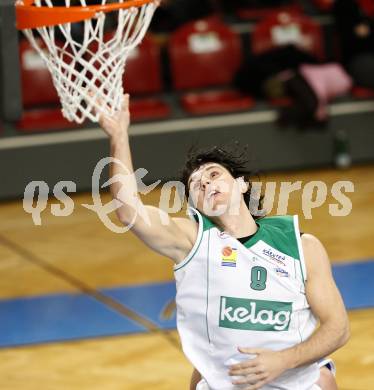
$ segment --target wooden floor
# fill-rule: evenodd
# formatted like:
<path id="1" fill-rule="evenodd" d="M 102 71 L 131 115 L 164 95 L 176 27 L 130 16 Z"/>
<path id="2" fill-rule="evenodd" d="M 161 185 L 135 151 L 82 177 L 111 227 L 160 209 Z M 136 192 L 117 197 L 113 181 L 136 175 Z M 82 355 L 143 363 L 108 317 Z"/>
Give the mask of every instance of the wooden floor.
<path id="1" fill-rule="evenodd" d="M 80 292 L 80 286 L 93 289 L 173 280 L 172 263 L 153 253 L 129 233 L 121 235 L 113 233 L 103 226 L 96 215 L 80 205 L 84 203 L 92 203 L 91 194 L 80 194 L 73 197 L 75 204 L 74 213 L 68 217 L 55 217 L 47 210 L 42 213 L 42 226 L 34 226 L 30 215 L 24 212 L 21 201 L 0 203 L 0 298 L 4 299 L 62 292 Z M 133 390 L 182 390 L 188 388 L 191 367 L 180 350 L 176 331 L 162 333 L 154 332 L 144 334 L 22 347 L 0 350 L 0 390 L 64 390 L 68 389 Z M 305 219 L 301 205 L 302 191 L 291 194 L 287 214 L 300 214 L 302 230 L 316 235 L 324 242 L 333 263 L 374 258 L 374 166 L 360 166 L 347 171 L 323 170 L 279 173 L 262 177 L 263 181 L 302 181 L 303 187 L 307 181 L 322 181 L 326 183 L 329 193 L 333 183 L 339 180 L 348 180 L 354 183 L 355 191 L 346 195 L 352 200 L 353 210 L 347 217 L 334 217 L 330 215 L 328 205 L 336 202 L 330 193 L 324 205 L 312 211 L 313 219 Z M 374 390 L 374 309 L 350 312 L 352 336 L 348 345 L 334 355 L 338 369 L 338 383 L 341 390 Z M 148 203 L 157 204 L 159 190 L 147 198 Z M 64 278 L 55 270 L 60 270 L 74 279 Z M 80 284 L 76 285 L 71 280 L 78 280 Z M 105 202 L 110 199 L 106 193 Z M 49 203 L 59 203 L 52 199 Z M 276 213 L 276 206 L 271 212 Z"/>

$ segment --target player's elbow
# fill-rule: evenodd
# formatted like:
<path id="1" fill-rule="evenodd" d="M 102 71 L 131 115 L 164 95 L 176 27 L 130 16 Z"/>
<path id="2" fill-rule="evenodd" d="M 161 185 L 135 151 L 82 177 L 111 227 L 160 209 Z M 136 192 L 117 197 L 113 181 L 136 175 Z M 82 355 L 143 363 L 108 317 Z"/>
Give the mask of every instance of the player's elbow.
<path id="1" fill-rule="evenodd" d="M 336 338 L 336 345 L 337 349 L 342 347 L 349 341 L 350 335 L 350 328 L 348 319 L 347 317 L 343 320 L 345 321 L 340 321 L 339 325 L 336 330 L 335 332 Z"/>
<path id="2" fill-rule="evenodd" d="M 350 328 L 348 318 L 341 332 L 340 343 L 339 347 L 342 347 L 349 341 L 350 337 Z"/>
<path id="3" fill-rule="evenodd" d="M 331 343 L 332 351 L 335 351 L 343 347 L 348 341 L 350 337 L 350 329 L 349 322 L 347 314 L 340 313 L 330 317 L 327 321 L 321 321 L 321 326 L 326 326 L 327 335 Z"/>

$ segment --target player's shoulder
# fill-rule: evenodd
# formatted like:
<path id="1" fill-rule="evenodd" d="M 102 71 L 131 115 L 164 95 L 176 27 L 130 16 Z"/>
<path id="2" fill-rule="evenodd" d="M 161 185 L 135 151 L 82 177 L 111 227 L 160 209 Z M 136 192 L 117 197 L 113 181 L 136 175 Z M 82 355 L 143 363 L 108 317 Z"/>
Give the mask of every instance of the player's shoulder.
<path id="1" fill-rule="evenodd" d="M 306 265 L 309 275 L 313 272 L 313 273 L 320 274 L 321 270 L 325 269 L 326 270 L 331 268 L 330 260 L 323 244 L 314 234 L 304 233 L 301 237 L 301 241 Z"/>
<path id="2" fill-rule="evenodd" d="M 324 247 L 321 241 L 315 235 L 308 233 L 303 233 L 301 236 L 301 240 L 303 247 L 304 250 L 309 250 L 311 251 L 319 249 L 320 250 Z"/>

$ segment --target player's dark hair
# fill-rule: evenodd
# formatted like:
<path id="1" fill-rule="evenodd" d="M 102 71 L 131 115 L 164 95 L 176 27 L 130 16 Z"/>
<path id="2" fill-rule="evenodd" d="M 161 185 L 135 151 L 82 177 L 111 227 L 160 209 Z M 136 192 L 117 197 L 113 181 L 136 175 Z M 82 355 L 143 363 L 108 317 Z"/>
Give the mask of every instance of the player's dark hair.
<path id="1" fill-rule="evenodd" d="M 201 166 L 207 163 L 216 163 L 226 168 L 235 179 L 243 176 L 245 182 L 248 183 L 248 191 L 244 194 L 244 199 L 248 208 L 251 200 L 252 184 L 251 178 L 256 174 L 247 168 L 249 161 L 248 157 L 247 146 L 242 147 L 237 144 L 233 147 L 226 146 L 222 147 L 215 146 L 204 148 L 191 147 L 187 155 L 184 166 L 181 171 L 181 180 L 184 185 L 185 195 L 188 200 L 189 192 L 188 181 L 192 173 Z M 262 210 L 263 196 L 258 196 L 258 210 Z M 255 215 L 251 215 L 256 219 L 263 217 L 263 212 L 261 216 Z"/>

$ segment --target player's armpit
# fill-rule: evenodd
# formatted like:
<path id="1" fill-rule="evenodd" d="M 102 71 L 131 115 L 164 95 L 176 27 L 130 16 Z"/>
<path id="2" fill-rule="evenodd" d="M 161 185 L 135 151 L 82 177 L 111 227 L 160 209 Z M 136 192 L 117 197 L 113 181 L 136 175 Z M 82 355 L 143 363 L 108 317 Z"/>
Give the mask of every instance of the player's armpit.
<path id="1" fill-rule="evenodd" d="M 121 221 L 125 224 L 129 226 L 131 231 L 150 248 L 162 255 L 170 258 L 177 263 L 183 260 L 191 250 L 197 237 L 198 224 L 187 218 L 172 218 L 164 211 L 156 207 L 141 204 L 133 221 Z"/>
<path id="2" fill-rule="evenodd" d="M 336 339 L 336 349 L 340 347 L 346 343 L 349 337 L 349 323 L 347 313 L 342 298 L 333 278 L 330 261 L 326 251 L 322 243 L 314 236 L 310 234 L 304 234 L 302 237 L 302 243 L 307 271 L 306 292 L 307 298 L 313 313 L 319 320 L 321 325 L 328 324 L 330 331 L 334 333 L 334 339 Z"/>

